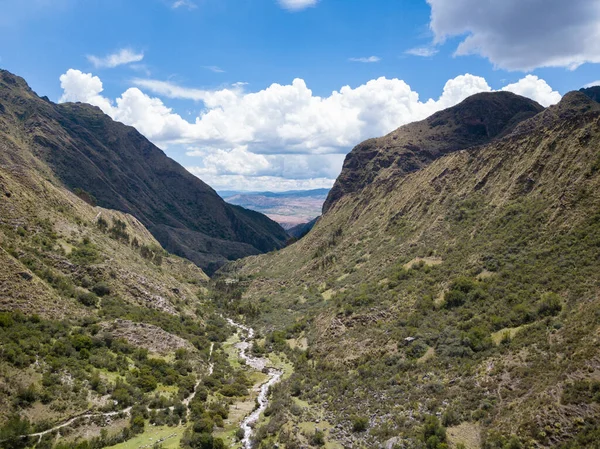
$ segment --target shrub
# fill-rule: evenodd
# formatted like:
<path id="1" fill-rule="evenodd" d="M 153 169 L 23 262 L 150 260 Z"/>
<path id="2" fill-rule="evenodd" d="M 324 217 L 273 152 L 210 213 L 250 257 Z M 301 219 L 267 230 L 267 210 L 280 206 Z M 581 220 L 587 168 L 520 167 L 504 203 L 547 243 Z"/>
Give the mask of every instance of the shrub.
<path id="1" fill-rule="evenodd" d="M 108 284 L 104 282 L 98 282 L 92 289 L 93 292 L 97 295 L 101 297 L 109 295 L 111 292 L 111 290 Z"/>
<path id="2" fill-rule="evenodd" d="M 426 417 L 422 433 L 423 440 L 426 444 L 427 449 L 445 449 L 448 447 L 446 443 L 446 432 L 445 428 L 441 425 L 439 419 L 435 416 L 431 415 Z"/>
<path id="3" fill-rule="evenodd" d="M 97 201 L 95 197 L 90 193 L 80 188 L 75 188 L 73 192 L 74 192 L 74 194 L 87 203 L 92 206 L 97 206 Z"/>
<path id="4" fill-rule="evenodd" d="M 354 415 L 351 417 L 352 427 L 354 432 L 362 432 L 367 430 L 368 426 L 369 423 L 368 418 L 362 416 Z"/>
<path id="5" fill-rule="evenodd" d="M 97 306 L 98 302 L 98 298 L 95 293 L 89 292 L 80 292 L 77 298 L 80 303 L 84 305 L 89 307 L 93 307 Z"/>
<path id="6" fill-rule="evenodd" d="M 314 446 L 324 446 L 325 444 L 325 437 L 323 432 L 321 431 L 315 431 L 311 438 L 311 444 Z"/>
<path id="7" fill-rule="evenodd" d="M 554 293 L 544 293 L 541 298 L 538 304 L 537 313 L 539 317 L 555 316 L 559 314 L 562 310 L 561 297 Z"/>

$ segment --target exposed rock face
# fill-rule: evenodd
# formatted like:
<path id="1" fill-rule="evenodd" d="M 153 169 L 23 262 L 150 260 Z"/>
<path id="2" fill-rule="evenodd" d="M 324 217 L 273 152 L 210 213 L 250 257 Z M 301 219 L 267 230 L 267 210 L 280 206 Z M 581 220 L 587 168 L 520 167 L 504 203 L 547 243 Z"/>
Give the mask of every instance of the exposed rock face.
<path id="1" fill-rule="evenodd" d="M 582 90 L 579 91 L 584 94 L 593 100 L 597 102 L 600 102 L 600 86 L 592 86 L 594 87 L 580 89 Z"/>
<path id="2" fill-rule="evenodd" d="M 165 354 L 173 352 L 179 349 L 185 349 L 189 351 L 195 351 L 195 348 L 185 339 L 169 333 L 158 327 L 150 324 L 142 323 L 136 323 L 126 320 L 122 320 L 118 319 L 113 322 L 102 324 L 103 331 L 115 338 L 122 338 L 134 346 L 146 349 L 152 352 L 160 354 Z"/>
<path id="3" fill-rule="evenodd" d="M 400 176 L 420 169 L 445 154 L 483 144 L 508 134 L 517 124 L 541 112 L 544 108 L 532 100 L 507 92 L 480 93 L 468 98 L 458 105 L 435 114 L 424 120 L 403 126 L 386 136 L 368 140 L 356 146 L 346 158 L 342 172 L 328 196 L 323 208 L 324 214 L 344 195 L 362 190 L 367 185 L 390 176 Z"/>
<path id="4" fill-rule="evenodd" d="M 225 203 L 215 191 L 166 155 L 133 128 L 114 121 L 95 107 L 83 104 L 54 104 L 37 96 L 27 85 L 24 80 L 5 71 L 0 71 L 0 131 L 13 138 L 22 139 L 28 143 L 35 155 L 48 164 L 59 179 L 72 189 L 82 189 L 95 197 L 100 206 L 129 213 L 138 218 L 152 233 L 167 251 L 190 259 L 210 274 L 226 261 L 270 251 L 282 247 L 287 239 L 287 234 L 278 224 L 261 214 Z"/>

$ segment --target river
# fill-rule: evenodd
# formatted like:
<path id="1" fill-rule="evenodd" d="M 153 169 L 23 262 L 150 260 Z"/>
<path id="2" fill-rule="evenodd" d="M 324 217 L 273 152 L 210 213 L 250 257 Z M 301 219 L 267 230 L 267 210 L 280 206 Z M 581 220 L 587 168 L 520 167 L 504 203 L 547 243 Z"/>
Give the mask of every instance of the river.
<path id="1" fill-rule="evenodd" d="M 236 345 L 240 356 L 245 361 L 247 365 L 259 371 L 263 371 L 266 368 L 268 372 L 269 379 L 264 383 L 260 387 L 259 395 L 257 399 L 259 406 L 249 415 L 244 419 L 240 426 L 244 433 L 242 444 L 245 449 L 252 449 L 252 443 L 251 439 L 254 431 L 253 426 L 258 420 L 269 404 L 269 389 L 280 381 L 284 372 L 268 366 L 271 362 L 267 359 L 262 357 L 254 357 L 248 353 L 253 343 L 255 334 L 254 329 L 237 323 L 230 319 L 227 320 L 229 324 L 239 329 L 242 341 Z"/>

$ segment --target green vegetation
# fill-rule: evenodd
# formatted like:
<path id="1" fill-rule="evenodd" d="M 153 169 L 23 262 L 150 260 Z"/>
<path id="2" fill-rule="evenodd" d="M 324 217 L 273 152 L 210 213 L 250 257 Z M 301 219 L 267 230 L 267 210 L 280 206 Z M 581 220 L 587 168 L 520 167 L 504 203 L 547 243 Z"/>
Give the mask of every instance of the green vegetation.
<path id="1" fill-rule="evenodd" d="M 444 428 L 470 427 L 469 441 L 488 449 L 547 447 L 589 448 L 598 429 L 597 341 L 600 316 L 598 264 L 600 257 L 599 179 L 596 173 L 580 176 L 596 160 L 599 134 L 592 130 L 599 114 L 595 112 L 568 123 L 571 128 L 583 127 L 595 145 L 572 143 L 560 122 L 531 133 L 536 138 L 514 136 L 478 150 L 448 158 L 407 178 L 391 176 L 355 195 L 342 198 L 331 212 L 324 215 L 308 236 L 281 252 L 237 262 L 225 275 L 238 281 L 229 286 L 219 277 L 215 283 L 217 303 L 227 313 L 240 313 L 265 334 L 264 352 L 283 351 L 294 366 L 294 373 L 273 391 L 273 414 L 260 435 L 265 443 L 300 444 L 287 430 L 306 421 L 326 419 L 334 424 L 332 439 L 346 445 L 377 447 L 396 437 L 400 448 L 442 448 L 454 443 L 445 435 Z M 286 343 L 301 336 L 309 343 L 306 351 Z M 357 417 L 368 417 L 368 427 L 356 426 Z M 277 412 L 276 403 L 286 404 L 288 412 Z M 579 161 L 567 169 L 564 160 Z M 301 403 L 307 410 L 294 410 Z M 522 174 L 526 165 L 532 174 Z"/>

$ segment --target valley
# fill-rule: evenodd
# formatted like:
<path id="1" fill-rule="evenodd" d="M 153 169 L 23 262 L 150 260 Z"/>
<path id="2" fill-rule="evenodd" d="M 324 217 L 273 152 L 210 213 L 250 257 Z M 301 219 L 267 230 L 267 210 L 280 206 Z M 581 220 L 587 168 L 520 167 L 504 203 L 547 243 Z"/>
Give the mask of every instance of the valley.
<path id="1" fill-rule="evenodd" d="M 281 227 L 262 214 L 226 204 L 209 187 L 189 179 L 184 170 L 138 134 L 87 106 L 76 104 L 55 105 L 35 95 L 19 77 L 2 71 L 0 95 L 0 447 L 45 449 L 156 448 L 218 449 L 327 448 L 443 449 L 592 448 L 599 441 L 600 397 L 600 109 L 595 88 L 567 93 L 558 104 L 545 108 L 531 100 L 507 92 L 479 93 L 424 120 L 403 126 L 386 136 L 361 143 L 348 156 L 341 175 L 325 201 L 323 216 L 290 241 Z M 137 169 L 107 162 L 115 158 L 132 158 L 148 166 Z M 86 155 L 72 173 L 63 171 L 75 155 Z M 190 181 L 191 197 L 178 188 Z"/>
<path id="2" fill-rule="evenodd" d="M 225 191 L 220 193 L 226 202 L 241 206 L 264 214 L 281 225 L 288 231 L 292 228 L 296 226 L 308 223 L 321 215 L 323 205 L 329 193 L 329 189 L 318 189 L 314 190 L 281 192 L 241 192 Z"/>

